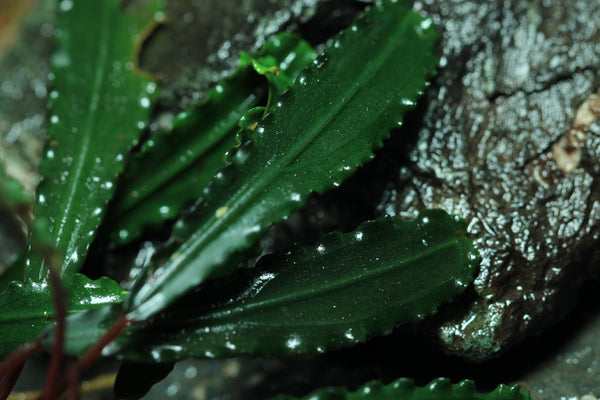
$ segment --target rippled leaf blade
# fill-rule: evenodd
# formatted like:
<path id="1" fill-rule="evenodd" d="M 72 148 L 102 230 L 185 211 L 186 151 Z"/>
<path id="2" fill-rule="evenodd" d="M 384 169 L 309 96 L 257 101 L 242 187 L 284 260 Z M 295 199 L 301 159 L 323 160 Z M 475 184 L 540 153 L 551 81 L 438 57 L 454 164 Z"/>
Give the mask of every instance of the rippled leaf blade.
<path id="1" fill-rule="evenodd" d="M 229 77 L 220 82 L 207 92 L 206 100 L 178 114 L 175 118 L 172 130 L 158 133 L 144 148 L 142 152 L 132 159 L 119 183 L 118 191 L 112 205 L 111 228 L 113 241 L 122 244 L 139 236 L 144 228 L 177 216 L 183 207 L 192 203 L 201 197 L 203 190 L 217 171 L 225 166 L 224 156 L 227 151 L 239 144 L 236 139 L 237 124 L 246 111 L 259 104 L 266 104 L 268 95 L 277 95 L 291 84 L 299 72 L 313 60 L 316 54 L 309 44 L 293 34 L 283 33 L 263 45 L 260 51 L 255 54 L 244 53 L 241 59 L 241 66 Z M 256 73 L 267 75 L 268 81 L 275 81 L 268 90 L 267 80 Z M 254 61 L 256 72 L 249 67 Z"/>
<path id="2" fill-rule="evenodd" d="M 49 138 L 45 156 L 39 169 L 44 178 L 38 189 L 34 213 L 37 218 L 44 218 L 50 221 L 50 232 L 54 246 L 66 257 L 60 269 L 65 277 L 74 274 L 82 265 L 89 245 L 103 216 L 106 205 L 112 196 L 117 175 L 123 170 L 126 156 L 130 149 L 137 141 L 141 129 L 148 119 L 156 86 L 150 77 L 136 71 L 135 60 L 136 50 L 149 23 L 149 19 L 129 15 L 121 11 L 120 0 L 86 1 L 63 0 L 58 5 L 59 14 L 56 32 L 56 50 L 51 59 L 52 75 L 49 99 L 50 112 L 48 132 Z M 32 256 L 26 271 L 27 278 L 41 282 L 48 272 L 42 261 Z M 158 2 L 152 0 L 148 13 L 158 10 Z"/>
<path id="3" fill-rule="evenodd" d="M 474 383 L 470 380 L 466 380 L 453 384 L 447 378 L 438 378 L 423 386 L 417 386 L 412 380 L 403 378 L 386 385 L 378 382 L 369 383 L 354 391 L 341 388 L 321 389 L 301 398 L 290 396 L 279 396 L 276 400 L 406 400 L 530 400 L 529 392 L 522 392 L 518 385 L 510 386 L 500 385 L 490 393 L 481 393 L 476 391 Z"/>
<path id="4" fill-rule="evenodd" d="M 18 346 L 38 336 L 45 327 L 53 323 L 55 313 L 51 287 L 46 283 L 38 283 L 31 281 L 23 282 L 12 282 L 6 290 L 0 294 L 0 328 L 2 332 L 0 336 L 0 357 L 2 357 Z M 68 312 L 71 313 L 100 308 L 108 304 L 118 303 L 124 298 L 125 294 L 121 287 L 115 282 L 105 277 L 94 281 L 80 274 L 75 274 L 64 283 L 66 289 L 70 296 Z"/>
<path id="5" fill-rule="evenodd" d="M 134 361 L 151 362 L 168 362 L 192 355 L 202 357 L 227 357 L 241 354 L 266 355 L 322 352 L 363 342 L 375 335 L 389 334 L 397 324 L 417 321 L 436 312 L 438 306 L 462 292 L 472 281 L 478 263 L 474 246 L 465 235 L 465 223 L 440 210 L 423 212 L 417 220 L 409 222 L 397 218 L 384 218 L 363 224 L 353 232 L 327 234 L 318 244 L 307 246 L 296 245 L 289 252 L 265 257 L 253 269 L 243 269 L 224 278 L 208 281 L 151 320 L 130 330 L 111 347 L 112 351 Z"/>
<path id="6" fill-rule="evenodd" d="M 237 151 L 230 165 L 219 173 L 205 192 L 204 201 L 197 206 L 195 213 L 182 220 L 175 232 L 176 237 L 188 239 L 177 248 L 166 249 L 170 256 L 156 258 L 138 281 L 124 307 L 132 319 L 144 319 L 161 310 L 184 292 L 206 279 L 228 269 L 227 260 L 232 253 L 249 248 L 268 226 L 285 218 L 294 210 L 302 206 L 312 192 L 322 192 L 336 185 L 373 157 L 372 150 L 381 146 L 390 129 L 401 122 L 403 114 L 412 107 L 426 85 L 426 78 L 435 70 L 436 60 L 432 53 L 435 37 L 431 21 L 418 15 L 404 2 L 385 1 L 372 7 L 351 27 L 334 39 L 332 47 L 299 76 L 294 86 L 277 98 L 269 112 L 256 129 L 251 139 Z"/>

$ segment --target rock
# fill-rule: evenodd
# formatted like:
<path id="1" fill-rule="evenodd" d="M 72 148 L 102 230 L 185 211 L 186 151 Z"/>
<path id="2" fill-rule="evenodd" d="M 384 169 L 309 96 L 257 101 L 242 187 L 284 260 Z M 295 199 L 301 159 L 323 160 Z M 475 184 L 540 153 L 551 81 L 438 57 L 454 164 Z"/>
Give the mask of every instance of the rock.
<path id="1" fill-rule="evenodd" d="M 411 217 L 421 208 L 440 208 L 467 219 L 469 236 L 475 240 L 481 256 L 480 271 L 474 282 L 474 292 L 463 310 L 450 309 L 437 321 L 436 334 L 447 351 L 472 360 L 483 360 L 502 353 L 513 344 L 555 322 L 572 306 L 579 284 L 589 277 L 599 253 L 593 249 L 600 235 L 600 188 L 598 184 L 600 165 L 600 125 L 594 123 L 600 112 L 598 98 L 593 96 L 600 86 L 600 1 L 571 1 L 567 7 L 560 1 L 438 1 L 427 0 L 414 5 L 433 17 L 439 32 L 440 69 L 427 94 L 424 116 L 406 164 L 402 165 L 394 182 L 386 188 L 378 207 L 379 213 Z"/>

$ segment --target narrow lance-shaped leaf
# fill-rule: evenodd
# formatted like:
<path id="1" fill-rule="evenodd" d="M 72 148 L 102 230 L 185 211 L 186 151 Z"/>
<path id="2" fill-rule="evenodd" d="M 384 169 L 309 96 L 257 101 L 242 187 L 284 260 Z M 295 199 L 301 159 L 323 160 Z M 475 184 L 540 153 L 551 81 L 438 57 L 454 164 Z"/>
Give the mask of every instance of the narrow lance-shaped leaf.
<path id="1" fill-rule="evenodd" d="M 135 143 L 149 116 L 156 85 L 150 78 L 136 71 L 135 60 L 136 50 L 149 26 L 149 19 L 131 16 L 121 11 L 119 0 L 88 1 L 63 0 L 58 5 L 59 12 L 56 39 L 57 49 L 51 60 L 52 72 L 51 77 L 52 89 L 49 95 L 50 114 L 48 132 L 50 137 L 40 171 L 45 178 L 38 188 L 35 217 L 48 219 L 53 245 L 66 256 L 61 269 L 63 275 L 69 276 L 76 272 L 84 261 L 88 247 L 104 214 L 106 204 L 113 195 L 115 179 L 124 167 L 126 155 Z M 26 278 L 41 281 L 46 276 L 47 270 L 40 258 L 30 255 L 26 272 Z M 158 8 L 158 1 L 151 1 L 147 11 L 154 13 Z"/>
<path id="2" fill-rule="evenodd" d="M 236 152 L 230 165 L 219 173 L 205 191 L 203 200 L 197 207 L 195 213 L 182 220 L 175 232 L 176 237 L 189 238 L 178 247 L 165 250 L 166 258 L 157 257 L 141 276 L 125 303 L 125 309 L 131 319 L 145 319 L 171 303 L 184 292 L 211 276 L 221 274 L 231 267 L 226 261 L 232 253 L 246 249 L 252 245 L 268 226 L 285 218 L 294 210 L 302 206 L 312 192 L 322 192 L 337 185 L 373 156 L 372 150 L 381 146 L 391 127 L 400 124 L 404 113 L 414 106 L 436 64 L 432 51 L 436 39 L 431 20 L 419 16 L 404 2 L 385 1 L 373 6 L 351 27 L 334 39 L 332 47 L 299 76 L 294 86 L 277 98 L 266 117 L 259 123 L 250 140 Z"/>
<path id="3" fill-rule="evenodd" d="M 230 159 L 230 154 L 234 152 L 249 135 L 248 132 L 253 129 L 243 125 L 241 121 L 247 121 L 245 117 L 254 118 L 256 113 L 264 114 L 264 107 L 256 107 L 247 111 L 238 122 L 239 132 L 234 134 L 234 128 L 223 138 L 211 147 L 209 151 L 193 164 L 179 172 L 176 177 L 145 197 L 144 201 L 136 204 L 130 209 L 122 210 L 123 214 L 109 215 L 107 223 L 112 225 L 112 237 L 113 243 L 122 244 L 136 238 L 142 233 L 142 229 L 165 221 L 178 215 L 186 205 L 190 205 L 201 197 L 204 189 L 218 171 L 225 166 Z"/>
<path id="4" fill-rule="evenodd" d="M 45 327 L 53 323 L 55 313 L 51 288 L 46 282 L 38 283 L 32 281 L 22 282 L 12 282 L 6 290 L 0 294 L 0 325 L 2 332 L 0 336 L 0 359 L 12 350 L 22 344 L 37 337 Z M 80 274 L 75 274 L 64 282 L 65 288 L 70 295 L 68 312 L 73 313 L 102 307 L 108 304 L 117 303 L 123 300 L 125 294 L 120 286 L 115 282 L 105 277 L 94 281 Z"/>
<path id="5" fill-rule="evenodd" d="M 490 393 L 481 393 L 476 390 L 473 381 L 466 380 L 453 384 L 446 378 L 435 379 L 425 386 L 417 386 L 412 380 L 403 378 L 386 385 L 379 382 L 368 383 L 355 391 L 339 388 L 321 389 L 301 398 L 290 396 L 279 396 L 275 400 L 530 400 L 529 392 L 522 392 L 518 385 L 510 386 L 500 385 Z"/>
<path id="6" fill-rule="evenodd" d="M 133 327 L 120 337 L 107 351 L 137 362 L 167 362 L 190 356 L 207 357 L 225 357 L 242 354 L 263 355 L 321 352 L 362 342 L 375 335 L 389 334 L 397 324 L 417 321 L 436 312 L 439 304 L 449 300 L 464 290 L 474 278 L 477 258 L 474 246 L 465 236 L 466 225 L 462 221 L 437 210 L 424 212 L 415 221 L 405 222 L 398 217 L 381 219 L 363 224 L 353 232 L 328 234 L 315 245 L 292 247 L 287 253 L 263 257 L 255 268 L 240 270 L 226 277 L 208 281 L 147 322 Z M 81 327 L 95 324 L 85 318 L 78 318 L 78 322 L 70 321 L 67 342 L 81 343 Z M 90 344 L 94 339 L 85 335 Z"/>
<path id="7" fill-rule="evenodd" d="M 293 34 L 284 33 L 265 43 L 257 54 L 244 53 L 241 59 L 241 66 L 230 76 L 208 91 L 206 100 L 182 112 L 175 117 L 172 130 L 159 133 L 145 145 L 141 153 L 132 159 L 118 185 L 117 193 L 112 205 L 109 223 L 113 242 L 124 243 L 139 236 L 143 228 L 177 216 L 183 207 L 194 202 L 202 195 L 202 191 L 217 171 L 225 166 L 223 158 L 227 151 L 238 144 L 235 137 L 238 121 L 249 109 L 259 104 L 266 104 L 268 88 L 267 79 L 272 82 L 270 91 L 277 95 L 293 82 L 298 73 L 312 61 L 316 54 L 309 44 Z M 259 74 L 268 75 L 266 80 Z"/>

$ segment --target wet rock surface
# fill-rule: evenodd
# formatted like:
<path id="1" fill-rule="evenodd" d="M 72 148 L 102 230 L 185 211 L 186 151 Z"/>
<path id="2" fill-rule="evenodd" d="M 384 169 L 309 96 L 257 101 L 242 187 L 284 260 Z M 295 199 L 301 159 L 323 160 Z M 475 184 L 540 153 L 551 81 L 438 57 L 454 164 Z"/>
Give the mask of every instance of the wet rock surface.
<path id="1" fill-rule="evenodd" d="M 480 249 L 481 265 L 468 306 L 457 314 L 456 308 L 439 318 L 436 334 L 446 350 L 472 360 L 482 360 L 498 354 L 525 337 L 558 320 L 573 304 L 574 293 L 596 263 L 593 248 L 600 234 L 600 194 L 598 186 L 598 172 L 600 167 L 599 126 L 594 123 L 583 126 L 575 115 L 579 106 L 599 88 L 598 67 L 600 59 L 600 1 L 574 1 L 567 8 L 560 2 L 538 1 L 431 2 L 415 3 L 433 17 L 440 32 L 440 69 L 428 93 L 423 118 L 405 164 L 399 167 L 397 179 L 385 190 L 379 206 L 380 214 L 402 215 L 410 218 L 421 208 L 440 208 L 467 219 L 469 233 Z M 565 169 L 556 145 L 572 129 L 580 133 L 580 147 L 567 150 L 580 152 L 581 158 Z M 597 109 L 587 121 L 595 120 Z"/>

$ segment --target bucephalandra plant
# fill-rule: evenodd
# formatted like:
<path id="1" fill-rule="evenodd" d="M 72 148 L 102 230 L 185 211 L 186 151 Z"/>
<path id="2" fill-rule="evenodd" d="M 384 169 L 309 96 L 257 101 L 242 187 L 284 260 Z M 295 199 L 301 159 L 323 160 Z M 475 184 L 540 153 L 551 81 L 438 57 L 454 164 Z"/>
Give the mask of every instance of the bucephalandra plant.
<path id="1" fill-rule="evenodd" d="M 352 232 L 325 234 L 315 245 L 292 245 L 284 252 L 262 256 L 254 266 L 245 268 L 265 230 L 303 206 L 310 195 L 333 189 L 369 160 L 422 94 L 438 62 L 432 53 L 436 35 L 431 20 L 411 10 L 404 1 L 385 0 L 374 5 L 332 41 L 331 47 L 318 57 L 307 43 L 288 32 L 275 37 L 254 54 L 242 54 L 239 70 L 207 92 L 205 101 L 177 115 L 171 129 L 138 143 L 148 125 L 158 87 L 150 76 L 137 69 L 136 59 L 141 43 L 156 22 L 149 17 L 162 9 L 159 1 L 151 1 L 141 17 L 122 12 L 118 1 L 62 0 L 58 6 L 59 17 L 49 96 L 49 140 L 40 170 L 44 178 L 37 191 L 27 253 L 4 273 L 0 297 L 0 353 L 8 358 L 0 365 L 2 399 L 7 397 L 25 360 L 43 349 L 52 354 L 43 399 L 59 398 L 69 387 L 71 397 L 76 398 L 79 375 L 100 356 L 114 356 L 128 363 L 169 364 L 186 357 L 320 353 L 362 342 L 375 335 L 389 334 L 397 324 L 417 321 L 435 313 L 438 306 L 462 292 L 473 280 L 478 258 L 461 220 L 437 210 L 425 210 L 412 222 L 389 217 L 363 223 Z M 144 263 L 141 270 L 125 288 L 106 276 L 94 281 L 80 273 L 93 240 L 105 241 L 109 250 L 143 236 L 145 228 L 175 219 L 170 239 Z M 404 379 L 388 385 L 370 384 L 355 392 L 324 390 L 309 398 L 428 399 L 526 399 L 517 388 L 500 387 L 487 395 L 479 395 L 467 381 L 453 385 L 443 378 L 421 388 Z M 1 179 L 2 199 L 15 209 L 26 203 L 13 181 Z M 63 354 L 79 357 L 62 375 Z M 129 368 L 123 368 L 120 377 L 135 373 Z"/>

